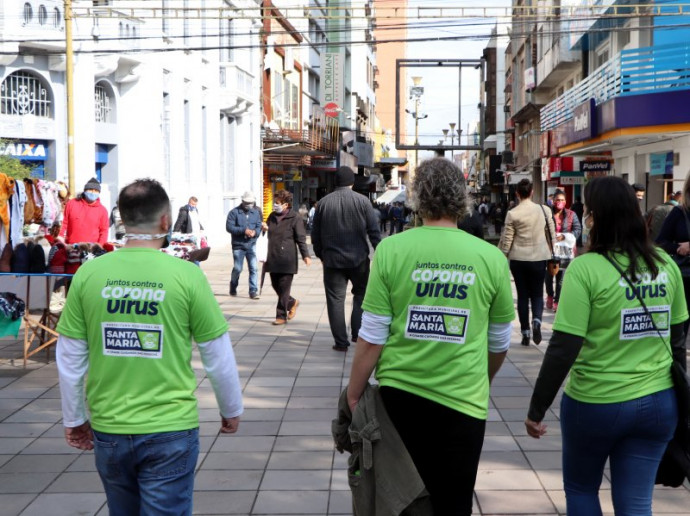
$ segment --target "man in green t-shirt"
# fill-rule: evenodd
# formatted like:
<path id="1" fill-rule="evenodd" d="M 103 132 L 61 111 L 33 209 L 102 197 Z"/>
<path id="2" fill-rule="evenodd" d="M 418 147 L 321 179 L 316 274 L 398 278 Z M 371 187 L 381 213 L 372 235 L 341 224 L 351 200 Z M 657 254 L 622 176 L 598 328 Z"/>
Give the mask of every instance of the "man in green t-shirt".
<path id="1" fill-rule="evenodd" d="M 220 409 L 221 433 L 236 433 L 243 408 L 239 380 L 226 321 L 201 270 L 192 264 L 160 252 L 172 223 L 170 201 L 165 191 L 158 181 L 146 179 L 133 182 L 120 192 L 118 204 L 127 233 L 125 247 L 83 265 L 75 276 L 57 329 L 60 335 L 56 353 L 62 400 L 63 424 L 68 445 L 83 450 L 95 449 L 96 466 L 104 486 L 111 515 L 153 514 L 172 515 L 191 514 L 194 471 L 199 451 L 199 417 L 194 393 L 197 383 L 191 364 L 193 340 L 197 343 L 205 370 L 214 389 Z M 85 382 L 90 415 L 86 412 L 84 386 Z"/>

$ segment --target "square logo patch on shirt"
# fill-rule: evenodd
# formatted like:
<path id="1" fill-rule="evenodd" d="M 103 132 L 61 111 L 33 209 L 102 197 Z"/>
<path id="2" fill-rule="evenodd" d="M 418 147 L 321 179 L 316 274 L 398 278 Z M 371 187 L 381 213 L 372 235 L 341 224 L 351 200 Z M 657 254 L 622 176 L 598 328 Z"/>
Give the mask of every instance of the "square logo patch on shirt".
<path id="1" fill-rule="evenodd" d="M 151 324 L 106 322 L 102 322 L 103 354 L 107 356 L 121 356 L 151 358 L 161 358 L 163 350 L 163 326 Z"/>
<path id="2" fill-rule="evenodd" d="M 420 305 L 410 305 L 408 309 L 408 315 L 406 325 L 405 338 L 420 340 L 434 340 L 461 344 L 465 343 L 470 311 L 466 309 L 446 307 L 432 307 Z"/>
<path id="3" fill-rule="evenodd" d="M 625 309 L 621 311 L 621 323 L 620 340 L 630 340 L 645 337 L 658 337 L 657 328 L 663 336 L 668 336 L 670 327 L 670 310 L 669 306 L 658 306 L 654 307 L 648 307 L 649 316 L 642 307 L 638 308 Z"/>

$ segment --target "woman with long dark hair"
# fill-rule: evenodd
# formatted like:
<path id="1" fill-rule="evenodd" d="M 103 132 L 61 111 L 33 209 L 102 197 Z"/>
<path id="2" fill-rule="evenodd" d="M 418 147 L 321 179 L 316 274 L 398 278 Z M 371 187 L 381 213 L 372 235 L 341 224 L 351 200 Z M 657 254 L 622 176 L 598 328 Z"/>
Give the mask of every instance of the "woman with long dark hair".
<path id="1" fill-rule="evenodd" d="M 565 275 L 560 308 L 554 321 L 553 332 L 535 387 L 525 425 L 529 435 L 537 439 L 546 433 L 546 426 L 542 421 L 569 371 L 570 375 L 561 403 L 561 426 L 563 445 L 563 474 L 568 516 L 596 516 L 602 514 L 598 494 L 606 461 L 610 463 L 612 496 L 615 513 L 622 515 L 650 515 L 655 477 L 660 460 L 677 424 L 677 404 L 670 372 L 671 356 L 685 368 L 684 322 L 688 316 L 679 269 L 668 255 L 658 251 L 650 240 L 632 187 L 620 177 L 609 176 L 592 179 L 585 188 L 585 208 L 593 221 L 589 236 L 589 252 L 573 260 Z"/>

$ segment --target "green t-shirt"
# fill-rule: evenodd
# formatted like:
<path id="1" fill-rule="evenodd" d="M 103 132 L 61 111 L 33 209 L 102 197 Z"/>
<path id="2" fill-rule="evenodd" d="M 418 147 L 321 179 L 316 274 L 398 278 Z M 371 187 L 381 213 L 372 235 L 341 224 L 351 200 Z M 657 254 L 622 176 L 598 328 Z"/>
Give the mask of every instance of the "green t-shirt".
<path id="1" fill-rule="evenodd" d="M 194 394 L 196 379 L 191 365 L 192 337 L 197 343 L 212 340 L 227 332 L 228 326 L 203 272 L 193 264 L 152 249 L 138 248 L 125 248 L 90 261 L 81 266 L 73 279 L 57 329 L 61 335 L 88 341 L 89 363 L 86 391 L 93 429 L 114 434 L 137 434 L 183 430 L 198 427 L 197 403 Z"/>
<path id="2" fill-rule="evenodd" d="M 431 400 L 476 418 L 487 419 L 489 387 L 488 376 L 488 324 L 511 322 L 514 318 L 514 308 L 507 260 L 497 248 L 458 229 L 429 226 L 423 226 L 383 240 L 377 247 L 362 309 L 375 314 L 391 316 L 390 336 L 384 346 L 377 366 L 376 377 L 381 385 L 394 387 Z"/>
<path id="3" fill-rule="evenodd" d="M 585 338 L 584 344 L 572 369 L 564 391 L 571 397 L 587 403 L 616 403 L 638 398 L 671 387 L 670 326 L 685 321 L 688 315 L 682 280 L 678 269 L 667 254 L 659 250 L 664 260 L 659 265 L 659 275 L 654 279 L 647 273 L 642 275 L 636 286 L 666 342 L 665 348 L 628 283 L 601 254 L 589 253 L 575 259 L 567 269 L 553 329 Z M 622 270 L 626 269 L 628 261 L 623 255 L 617 255 L 616 259 Z"/>

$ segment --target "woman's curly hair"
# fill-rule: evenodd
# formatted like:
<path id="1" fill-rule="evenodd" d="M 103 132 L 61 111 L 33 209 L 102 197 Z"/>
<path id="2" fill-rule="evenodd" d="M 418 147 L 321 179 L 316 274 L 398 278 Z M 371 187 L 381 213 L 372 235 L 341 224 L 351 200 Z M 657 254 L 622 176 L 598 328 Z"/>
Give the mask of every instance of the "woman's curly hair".
<path id="1" fill-rule="evenodd" d="M 274 202 L 276 201 L 282 204 L 287 204 L 291 206 L 292 204 L 293 197 L 292 193 L 287 190 L 278 190 L 274 195 Z"/>
<path id="2" fill-rule="evenodd" d="M 464 176 L 457 166 L 445 158 L 439 157 L 423 161 L 416 169 L 412 187 L 412 199 L 413 209 L 425 220 L 437 220 L 443 218 L 448 218 L 454 220 L 460 220 L 468 216 L 468 200 Z"/>

